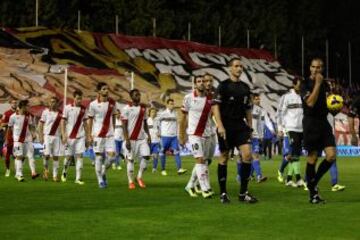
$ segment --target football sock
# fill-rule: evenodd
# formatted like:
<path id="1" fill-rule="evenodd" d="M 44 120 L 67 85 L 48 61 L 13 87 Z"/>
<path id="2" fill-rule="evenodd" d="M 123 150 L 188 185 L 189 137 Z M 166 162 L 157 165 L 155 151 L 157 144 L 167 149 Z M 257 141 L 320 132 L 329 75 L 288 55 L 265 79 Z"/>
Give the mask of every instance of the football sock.
<path id="1" fill-rule="evenodd" d="M 14 161 L 15 177 L 19 175 L 17 175 L 18 173 L 18 163 L 16 159 Z"/>
<path id="2" fill-rule="evenodd" d="M 293 171 L 295 175 L 300 174 L 300 163 L 298 158 L 294 158 L 292 163 Z"/>
<path id="3" fill-rule="evenodd" d="M 103 181 L 101 172 L 102 170 L 102 156 L 100 155 L 96 155 L 95 158 L 95 170 L 99 185 L 102 181 Z"/>
<path id="4" fill-rule="evenodd" d="M 285 169 L 288 164 L 288 162 L 286 158 L 284 157 L 286 156 L 284 156 L 281 164 L 279 169 L 280 173 L 282 173 L 283 174 Z"/>
<path id="5" fill-rule="evenodd" d="M 158 163 L 158 155 L 156 154 L 157 155 L 153 155 L 153 169 L 157 169 Z"/>
<path id="6" fill-rule="evenodd" d="M 332 186 L 337 184 L 338 182 L 338 173 L 336 161 L 335 160 L 331 166 L 330 170 L 331 182 Z"/>
<path id="7" fill-rule="evenodd" d="M 49 169 L 49 160 L 44 158 L 43 161 L 44 168 L 47 170 Z"/>
<path id="8" fill-rule="evenodd" d="M 128 180 L 129 184 L 131 182 L 133 182 L 134 168 L 134 161 L 132 160 L 128 160 L 127 163 L 127 172 Z"/>
<path id="9" fill-rule="evenodd" d="M 247 192 L 248 188 L 248 184 L 250 175 L 251 167 L 251 163 L 248 163 L 242 162 L 241 171 L 241 179 L 240 190 L 240 194 L 243 194 Z"/>
<path id="10" fill-rule="evenodd" d="M 226 189 L 227 173 L 227 165 L 224 165 L 218 164 L 218 181 L 220 188 L 220 194 L 225 193 L 227 193 Z"/>
<path id="11" fill-rule="evenodd" d="M 140 164 L 138 173 L 137 178 L 140 178 L 141 180 L 144 171 L 146 170 L 147 164 L 148 161 L 144 158 L 142 158 Z"/>
<path id="12" fill-rule="evenodd" d="M 287 182 L 291 180 L 292 180 L 292 176 L 294 173 L 294 163 L 292 162 L 288 162 L 288 171 L 286 180 Z"/>
<path id="13" fill-rule="evenodd" d="M 192 170 L 192 172 L 189 180 L 186 186 L 188 188 L 194 188 L 195 182 L 197 179 L 196 171 L 196 167 L 194 166 Z"/>
<path id="14" fill-rule="evenodd" d="M 35 174 L 36 172 L 35 161 L 34 157 L 29 157 L 28 162 L 29 160 L 29 165 L 31 172 L 31 174 Z"/>
<path id="15" fill-rule="evenodd" d="M 315 164 L 313 164 L 307 163 L 306 168 L 306 174 L 307 186 L 309 190 L 311 196 L 315 194 L 315 188 L 316 184 L 314 183 L 315 181 L 315 175 L 316 173 L 315 168 Z"/>
<path id="16" fill-rule="evenodd" d="M 15 162 L 16 168 L 16 176 L 21 177 L 19 176 L 23 176 L 22 170 L 23 168 L 23 164 L 22 160 L 17 160 L 16 158 Z"/>
<path id="17" fill-rule="evenodd" d="M 206 184 L 207 179 L 205 165 L 206 167 L 206 164 L 202 164 L 196 163 L 195 166 L 197 177 L 199 181 L 200 186 L 202 191 L 207 191 L 208 189 L 207 182 Z"/>
<path id="18" fill-rule="evenodd" d="M 83 165 L 83 158 L 78 158 L 76 162 L 76 180 L 81 180 L 81 176 Z"/>
<path id="19" fill-rule="evenodd" d="M 5 158 L 5 163 L 6 169 L 10 169 L 10 163 L 11 153 L 13 152 L 8 151 L 11 149 L 7 148 L 7 150 Z"/>
<path id="20" fill-rule="evenodd" d="M 166 157 L 165 153 L 160 153 L 160 158 L 161 166 L 161 170 L 165 170 L 166 161 Z"/>
<path id="21" fill-rule="evenodd" d="M 62 173 L 64 174 L 65 173 L 66 175 L 67 171 L 67 170 L 70 164 L 70 162 L 67 157 L 65 157 L 63 163 L 63 169 Z"/>
<path id="22" fill-rule="evenodd" d="M 252 163 L 252 168 L 253 168 L 255 172 L 257 177 L 262 177 L 261 166 L 260 167 L 260 162 L 257 158 L 256 160 L 254 159 Z"/>
<path id="23" fill-rule="evenodd" d="M 211 189 L 210 181 L 209 170 L 208 166 L 205 162 L 205 164 L 202 164 L 203 171 L 205 175 L 205 179 L 206 189 L 207 190 Z"/>
<path id="24" fill-rule="evenodd" d="M 237 174 L 239 177 L 240 179 L 241 177 L 241 161 L 237 161 Z"/>
<path id="25" fill-rule="evenodd" d="M 181 159 L 180 157 L 179 150 L 174 150 L 174 154 L 176 163 L 177 169 L 180 169 L 182 165 Z"/>
<path id="26" fill-rule="evenodd" d="M 95 155 L 93 148 L 89 148 L 88 150 L 89 154 L 89 157 L 91 161 L 95 161 L 96 157 L 96 153 Z"/>
<path id="27" fill-rule="evenodd" d="M 118 166 L 120 165 L 120 153 L 118 154 L 116 154 L 114 160 L 115 165 Z"/>
<path id="28" fill-rule="evenodd" d="M 53 177 L 57 177 L 58 173 L 59 164 L 59 160 L 53 160 Z"/>
<path id="29" fill-rule="evenodd" d="M 300 165 L 299 158 L 297 157 L 293 157 L 293 161 L 292 166 L 293 164 L 293 170 L 295 175 L 296 181 L 299 181 L 301 179 L 300 170 Z"/>
<path id="30" fill-rule="evenodd" d="M 315 185 L 316 186 L 322 177 L 330 168 L 333 163 L 334 162 L 330 162 L 325 159 L 324 159 L 319 166 L 315 175 L 314 181 Z"/>

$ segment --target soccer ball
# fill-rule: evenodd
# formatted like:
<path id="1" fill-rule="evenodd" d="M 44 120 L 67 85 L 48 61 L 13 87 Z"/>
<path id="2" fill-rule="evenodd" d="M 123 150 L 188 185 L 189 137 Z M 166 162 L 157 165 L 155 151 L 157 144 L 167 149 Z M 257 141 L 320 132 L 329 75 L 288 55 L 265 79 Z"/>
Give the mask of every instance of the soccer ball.
<path id="1" fill-rule="evenodd" d="M 340 95 L 334 94 L 332 94 L 327 97 L 327 108 L 332 112 L 337 112 L 341 110 L 343 106 L 343 99 Z"/>

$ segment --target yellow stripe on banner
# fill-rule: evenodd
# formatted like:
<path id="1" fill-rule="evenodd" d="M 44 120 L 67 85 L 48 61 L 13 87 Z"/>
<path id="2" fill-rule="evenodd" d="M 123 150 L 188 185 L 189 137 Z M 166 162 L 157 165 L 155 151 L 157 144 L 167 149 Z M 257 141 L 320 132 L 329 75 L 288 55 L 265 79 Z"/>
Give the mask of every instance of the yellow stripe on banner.
<path id="1" fill-rule="evenodd" d="M 160 73 L 159 76 L 159 81 L 160 87 L 163 92 L 167 90 L 174 89 L 176 88 L 176 84 L 175 80 L 171 74 L 167 73 Z"/>
<path id="2" fill-rule="evenodd" d="M 105 38 L 104 36 L 102 39 L 104 47 L 109 51 L 109 53 L 116 57 L 117 58 L 113 58 L 117 61 L 121 61 L 126 62 L 130 61 L 130 59 L 128 55 L 122 50 L 117 47 L 113 42 L 107 34 Z"/>

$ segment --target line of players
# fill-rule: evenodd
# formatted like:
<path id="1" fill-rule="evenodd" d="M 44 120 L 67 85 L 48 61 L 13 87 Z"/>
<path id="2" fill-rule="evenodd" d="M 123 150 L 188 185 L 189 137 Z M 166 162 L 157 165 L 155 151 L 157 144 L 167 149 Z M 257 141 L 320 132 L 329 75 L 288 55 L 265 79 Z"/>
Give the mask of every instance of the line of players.
<path id="1" fill-rule="evenodd" d="M 64 168 L 61 180 L 66 181 L 67 170 L 70 162 L 69 158 L 76 156 L 76 184 L 84 184 L 81 178 L 81 172 L 83 165 L 82 155 L 88 145 L 92 146 L 95 153 L 95 170 L 100 188 L 105 188 L 107 184 L 106 170 L 116 161 L 117 155 L 123 148 L 127 164 L 127 172 L 130 190 L 135 188 L 134 169 L 134 161 L 136 157 L 140 158 L 140 167 L 136 179 L 139 186 L 144 188 L 145 184 L 142 177 L 150 159 L 150 154 L 153 154 L 153 172 L 157 169 L 159 154 L 161 159 L 162 175 L 167 175 L 165 168 L 165 151 L 173 148 L 179 175 L 187 171 L 181 168 L 181 160 L 179 154 L 179 144 L 177 140 L 177 118 L 172 98 L 167 100 L 167 109 L 157 116 L 156 109 L 150 109 L 150 118 L 147 117 L 146 106 L 140 104 L 141 93 L 135 89 L 130 92 L 132 103 L 127 105 L 121 111 L 118 104 L 108 96 L 108 87 L 104 82 L 97 86 L 98 98 L 90 103 L 88 110 L 81 106 L 82 92 L 74 91 L 74 103 L 66 106 L 63 112 L 58 111 L 58 100 L 54 96 L 50 102 L 50 107 L 44 111 L 41 117 L 39 127 L 39 141 L 44 144 L 44 170 L 43 177 L 48 180 L 49 174 L 49 159 L 53 159 L 53 180 L 58 182 L 59 157 L 63 155 L 62 144 L 65 148 Z M 213 91 L 211 74 L 194 77 L 194 91 L 185 96 L 182 110 L 184 114 L 180 126 L 180 143 L 185 144 L 185 128 L 186 130 L 196 163 L 185 190 L 194 198 L 198 192 L 206 198 L 211 197 L 213 193 L 210 183 L 207 165 L 211 163 L 216 143 L 216 127 L 211 114 L 212 103 L 211 98 Z M 301 152 L 302 127 L 300 118 L 302 113 L 301 100 L 298 92 L 300 83 L 299 79 L 295 79 L 293 89 L 281 99 L 279 107 L 279 131 L 285 133 L 284 144 L 284 159 L 279 171 L 278 179 L 282 182 L 282 176 L 285 166 L 289 166 L 286 185 L 291 186 L 305 186 L 301 178 L 299 159 Z M 32 142 L 35 135 L 35 127 L 32 117 L 27 111 L 28 102 L 24 100 L 19 102 L 17 112 L 12 104 L 12 114 L 6 113 L 4 123 L 13 134 L 16 177 L 18 181 L 24 181 L 22 170 L 24 157 L 28 158 L 32 176 L 34 179 L 40 175 L 35 170 Z M 252 142 L 253 156 L 254 160 L 252 165 L 257 175 L 258 182 L 266 181 L 266 177 L 262 177 L 258 153 L 260 133 L 262 132 L 259 118 L 261 110 L 259 106 L 260 100 L 258 95 L 254 95 L 253 122 L 254 131 Z M 339 185 L 336 181 L 333 185 L 332 191 L 342 190 L 346 187 Z M 296 175 L 296 183 L 292 182 L 292 174 Z M 200 190 L 196 188 L 198 180 Z M 120 134 L 123 129 L 123 140 Z M 10 174 L 7 168 L 6 175 Z"/>
<path id="2" fill-rule="evenodd" d="M 120 105 L 108 96 L 109 90 L 106 83 L 101 82 L 97 86 L 98 98 L 92 101 L 87 109 L 81 105 L 82 99 L 82 92 L 76 90 L 73 94 L 74 99 L 72 104 L 66 105 L 62 111 L 58 110 L 60 101 L 55 97 L 50 98 L 49 107 L 42 112 L 38 127 L 38 137 L 41 144 L 43 144 L 44 166 L 43 178 L 48 181 L 49 175 L 49 161 L 52 160 L 52 175 L 53 181 L 58 182 L 59 158 L 64 155 L 64 167 L 61 177 L 61 181 L 66 181 L 67 173 L 71 158 L 76 157 L 76 184 L 84 184 L 81 177 L 83 165 L 83 154 L 88 146 L 91 146 L 95 155 L 94 165 L 97 178 L 100 188 L 105 188 L 107 184 L 106 170 L 116 161 L 119 152 L 123 149 L 127 164 L 127 171 L 130 189 L 134 189 L 134 160 L 136 156 L 140 157 L 140 167 L 136 179 L 139 186 L 145 189 L 145 184 L 142 177 L 150 158 L 149 142 L 153 153 L 160 154 L 162 168 L 161 175 L 167 175 L 165 168 L 165 154 L 167 150 L 172 149 L 174 153 L 179 174 L 184 174 L 187 170 L 182 168 L 177 137 L 177 130 L 176 113 L 174 109 L 174 101 L 170 99 L 167 102 L 167 109 L 160 114 L 158 127 L 152 125 L 153 119 L 147 117 L 146 106 L 140 104 L 141 93 L 135 89 L 130 92 L 131 102 L 120 110 Z M 20 182 L 24 182 L 23 169 L 24 158 L 28 158 L 32 179 L 38 178 L 40 174 L 36 172 L 33 142 L 36 136 L 36 129 L 34 118 L 28 111 L 29 102 L 25 99 L 18 102 L 11 100 L 11 109 L 4 114 L 2 125 L 6 130 L 6 139 L 5 143 L 6 159 L 10 160 L 10 155 L 15 156 L 15 178 Z M 10 176 L 10 165 L 7 160 L 5 176 Z M 162 143 L 159 151 L 159 135 Z M 154 170 L 157 166 L 157 161 L 154 161 Z M 154 114 L 154 109 L 150 109 L 151 114 Z M 150 123 L 151 135 L 149 130 L 148 121 Z M 150 140 L 152 134 L 154 141 Z M 158 128 L 158 132 L 152 131 Z"/>
<path id="3" fill-rule="evenodd" d="M 127 161 L 127 171 L 130 189 L 135 188 L 133 173 L 135 157 L 140 156 L 140 168 L 136 179 L 140 187 L 146 187 L 142 178 L 143 172 L 147 167 L 151 152 L 153 158 L 153 173 L 157 168 L 159 155 L 160 157 L 162 175 L 167 175 L 165 168 L 167 150 L 172 149 L 175 157 L 179 175 L 187 172 L 181 166 L 177 133 L 177 118 L 173 99 L 167 99 L 167 109 L 158 114 L 155 108 L 149 109 L 150 118 L 147 117 L 146 106 L 140 104 L 141 93 L 136 89 L 129 92 L 132 102 L 120 110 L 120 106 L 115 101 L 108 97 L 108 87 L 104 82 L 97 85 L 98 98 L 91 102 L 88 109 L 82 106 L 82 92 L 76 90 L 73 94 L 73 103 L 66 106 L 63 111 L 59 111 L 59 100 L 55 97 L 50 98 L 49 107 L 44 110 L 41 116 L 38 128 L 39 142 L 43 144 L 44 166 L 43 178 L 48 181 L 49 175 L 49 160 L 53 160 L 52 177 L 55 182 L 59 181 L 58 175 L 59 169 L 59 158 L 64 155 L 64 163 L 61 180 L 65 182 L 71 158 L 76 157 L 76 184 L 84 184 L 81 177 L 83 162 L 82 156 L 87 146 L 91 146 L 95 154 L 94 165 L 99 187 L 103 188 L 107 186 L 106 170 L 112 165 L 119 166 L 119 153 L 124 149 L 124 155 Z M 11 102 L 11 109 L 4 114 L 3 126 L 7 128 L 7 156 L 12 152 L 15 158 L 15 176 L 18 181 L 24 181 L 23 172 L 23 159 L 28 158 L 33 180 L 39 176 L 35 169 L 33 141 L 36 135 L 36 128 L 33 117 L 28 112 L 28 100 L 22 100 L 17 104 L 15 100 Z M 190 111 L 188 133 L 195 157 L 202 165 L 204 161 L 209 164 L 214 154 L 216 143 L 216 126 L 210 114 L 198 116 L 201 112 L 201 108 L 194 111 L 190 108 L 193 103 L 197 108 L 197 101 L 193 101 L 191 94 L 195 94 L 198 99 L 203 93 L 211 104 L 211 96 L 214 92 L 212 75 L 208 74 L 194 78 L 195 84 L 194 92 L 184 98 L 183 113 Z M 180 137 L 181 145 L 185 143 L 184 125 L 187 121 L 183 117 L 180 127 Z M 195 184 L 196 176 L 199 172 L 195 166 L 187 188 L 193 188 L 192 180 Z M 193 135 L 206 139 L 205 149 L 200 148 L 200 142 L 194 141 Z M 199 183 L 206 197 L 206 192 L 212 192 L 208 182 L 207 190 L 203 190 L 204 185 L 201 177 Z M 10 176 L 10 169 L 7 165 L 6 176 Z M 200 125 L 201 131 L 194 126 Z M 258 149 L 258 145 L 253 148 Z M 206 123 L 202 122 L 206 119 Z"/>

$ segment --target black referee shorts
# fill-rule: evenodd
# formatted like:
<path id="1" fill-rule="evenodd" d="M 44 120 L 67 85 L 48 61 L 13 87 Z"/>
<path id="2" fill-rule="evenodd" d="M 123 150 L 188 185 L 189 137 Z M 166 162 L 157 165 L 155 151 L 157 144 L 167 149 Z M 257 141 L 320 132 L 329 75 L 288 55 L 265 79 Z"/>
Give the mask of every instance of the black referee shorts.
<path id="1" fill-rule="evenodd" d="M 321 152 L 324 148 L 332 146 L 336 147 L 335 139 L 332 128 L 330 124 L 326 118 L 319 119 L 314 117 L 304 116 L 303 121 L 304 146 L 304 147 L 308 152 L 317 151 Z"/>
<path id="2" fill-rule="evenodd" d="M 226 130 L 226 140 L 223 139 L 223 138 L 218 135 L 218 141 L 220 153 L 221 152 L 229 151 L 236 147 L 237 148 L 242 145 L 247 144 L 251 144 L 251 130 L 247 125 L 243 124 L 239 127 L 238 125 L 236 129 L 229 128 L 225 128 Z"/>

